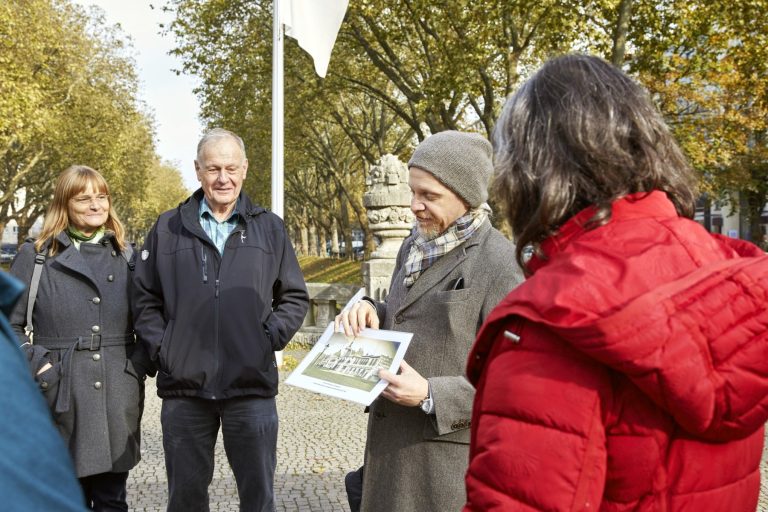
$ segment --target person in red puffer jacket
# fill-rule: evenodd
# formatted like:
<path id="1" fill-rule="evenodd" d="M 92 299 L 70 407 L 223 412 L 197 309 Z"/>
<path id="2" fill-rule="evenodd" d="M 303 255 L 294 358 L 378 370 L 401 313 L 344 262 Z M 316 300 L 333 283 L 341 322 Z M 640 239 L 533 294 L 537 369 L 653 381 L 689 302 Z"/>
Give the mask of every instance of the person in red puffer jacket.
<path id="1" fill-rule="evenodd" d="M 644 89 L 616 68 L 596 57 L 569 55 L 549 61 L 507 101 L 494 132 L 497 174 L 494 188 L 504 206 L 517 243 L 517 259 L 528 271 L 528 279 L 510 293 L 487 318 L 470 353 L 466 374 L 476 388 L 471 427 L 470 464 L 466 475 L 467 511 L 708 511 L 755 512 L 760 488 L 760 463 L 768 406 L 768 257 L 752 244 L 711 234 L 692 219 L 696 195 L 694 175 Z M 534 247 L 534 256 L 525 262 L 525 247 Z"/>

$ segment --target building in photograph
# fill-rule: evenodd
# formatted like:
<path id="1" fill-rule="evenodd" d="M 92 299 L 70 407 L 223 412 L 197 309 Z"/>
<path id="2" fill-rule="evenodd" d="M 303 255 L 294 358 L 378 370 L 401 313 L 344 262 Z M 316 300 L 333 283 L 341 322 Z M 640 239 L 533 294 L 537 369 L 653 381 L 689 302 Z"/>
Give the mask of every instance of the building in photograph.
<path id="1" fill-rule="evenodd" d="M 315 366 L 324 370 L 331 371 L 344 375 L 360 378 L 374 382 L 378 381 L 378 370 L 381 368 L 388 368 L 392 362 L 392 357 L 380 354 L 367 354 L 361 347 L 353 349 L 351 341 L 350 343 L 337 352 L 328 354 L 322 353 L 315 362 Z"/>

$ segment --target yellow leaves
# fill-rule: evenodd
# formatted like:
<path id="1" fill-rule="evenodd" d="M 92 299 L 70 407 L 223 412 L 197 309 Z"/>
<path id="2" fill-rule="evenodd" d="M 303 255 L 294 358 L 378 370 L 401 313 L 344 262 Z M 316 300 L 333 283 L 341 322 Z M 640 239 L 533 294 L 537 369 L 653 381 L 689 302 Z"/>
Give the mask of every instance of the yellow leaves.
<path id="1" fill-rule="evenodd" d="M 652 94 L 692 164 L 704 174 L 709 191 L 720 197 L 733 190 L 751 190 L 768 181 L 768 172 L 743 162 L 755 160 L 749 156 L 765 150 L 765 140 L 759 136 L 768 128 L 768 111 L 765 106 L 768 95 L 768 77 L 765 53 L 768 24 L 764 13 L 768 5 L 765 0 L 732 3 L 691 0 L 669 0 L 648 10 L 649 3 L 642 2 L 639 11 L 643 18 L 636 20 L 647 32 L 649 26 L 655 37 L 652 42 L 636 41 L 632 66 Z M 662 30 L 665 25 L 675 30 Z"/>
<path id="2" fill-rule="evenodd" d="M 87 164 L 102 171 L 120 202 L 117 207 L 123 217 L 132 217 L 133 196 L 142 196 L 147 185 L 146 174 L 155 160 L 152 130 L 146 114 L 141 111 L 136 96 L 137 84 L 133 64 L 125 53 L 125 43 L 119 30 L 104 25 L 103 17 L 89 18 L 82 9 L 64 0 L 6 0 L 0 4 L 0 148 L 10 148 L 4 153 L 3 168 L 0 172 L 0 189 L 25 188 L 29 196 L 44 204 L 49 200 L 54 179 L 60 171 L 74 163 Z M 7 220 L 8 210 L 0 204 L 0 222 Z M 22 177 L 18 172 L 31 164 L 33 169 Z M 129 168 L 134 179 L 127 178 Z"/>

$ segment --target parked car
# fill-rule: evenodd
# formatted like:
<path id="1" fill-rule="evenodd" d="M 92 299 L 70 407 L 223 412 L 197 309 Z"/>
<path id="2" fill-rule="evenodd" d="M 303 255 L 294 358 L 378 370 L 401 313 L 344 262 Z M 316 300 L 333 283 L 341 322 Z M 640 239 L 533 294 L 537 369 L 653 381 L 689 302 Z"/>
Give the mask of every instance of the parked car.
<path id="1" fill-rule="evenodd" d="M 353 254 L 355 259 L 362 259 L 364 254 L 364 246 L 362 241 L 353 240 L 352 243 Z M 344 257 L 346 256 L 346 250 L 345 243 L 343 240 L 339 245 L 339 256 Z M 326 255 L 332 255 L 331 250 L 331 245 L 330 241 L 326 243 Z"/>
<path id="2" fill-rule="evenodd" d="M 11 263 L 15 257 L 17 252 L 17 248 L 16 244 L 5 243 L 0 246 L 0 263 Z"/>

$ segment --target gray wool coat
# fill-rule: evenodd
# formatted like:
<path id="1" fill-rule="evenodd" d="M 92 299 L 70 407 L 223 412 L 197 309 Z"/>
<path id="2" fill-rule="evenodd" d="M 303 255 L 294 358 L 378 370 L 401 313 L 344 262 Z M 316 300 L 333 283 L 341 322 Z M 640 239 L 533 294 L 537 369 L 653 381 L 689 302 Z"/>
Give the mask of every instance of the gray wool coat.
<path id="1" fill-rule="evenodd" d="M 60 252 L 45 261 L 33 314 L 34 344 L 50 348 L 49 356 L 54 367 L 36 378 L 51 408 L 54 421 L 70 449 L 78 478 L 106 472 L 126 472 L 140 461 L 140 429 L 144 392 L 143 375 L 138 376 L 129 358 L 135 346 L 128 299 L 129 269 L 126 261 L 113 245 L 109 234 L 99 243 L 83 243 L 78 251 L 66 234 L 60 233 L 56 238 L 64 247 Z M 32 243 L 25 243 L 12 264 L 10 273 L 29 285 L 34 265 L 35 250 Z M 21 343 L 28 341 L 24 332 L 28 291 L 24 292 L 9 319 Z"/>
<path id="2" fill-rule="evenodd" d="M 515 261 L 515 246 L 486 221 L 469 240 L 442 257 L 421 275 L 409 290 L 404 285 L 404 265 L 413 237 L 407 238 L 400 249 L 387 300 L 376 304 L 381 328 L 415 333 L 404 359 L 429 382 L 435 406 L 435 415 L 427 415 L 418 407 L 404 407 L 380 397 L 370 407 L 366 442 L 361 510 L 365 512 L 389 511 L 459 511 L 465 503 L 464 477 L 468 462 L 471 412 L 475 390 L 464 377 L 467 356 L 483 321 L 506 294 L 523 280 L 523 275 Z M 464 289 L 450 290 L 450 283 L 460 277 L 464 280 Z"/>

